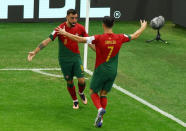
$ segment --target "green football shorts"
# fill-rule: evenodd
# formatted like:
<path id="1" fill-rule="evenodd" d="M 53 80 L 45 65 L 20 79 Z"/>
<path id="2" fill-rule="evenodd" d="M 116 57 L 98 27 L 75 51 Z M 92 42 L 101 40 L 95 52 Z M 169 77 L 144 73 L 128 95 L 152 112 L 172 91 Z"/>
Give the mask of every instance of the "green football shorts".
<path id="1" fill-rule="evenodd" d="M 93 91 L 94 93 L 98 93 L 101 90 L 106 90 L 108 92 L 110 91 L 112 87 L 117 74 L 117 72 L 107 71 L 102 68 L 104 67 L 99 66 L 94 72 L 91 80 L 90 87 Z"/>
<path id="2" fill-rule="evenodd" d="M 61 62 L 61 61 L 59 62 L 61 69 L 62 72 L 66 81 L 73 80 L 73 77 L 76 76 L 77 78 L 81 78 L 84 77 L 84 71 L 81 59 L 77 59 L 77 61 L 71 62 Z"/>

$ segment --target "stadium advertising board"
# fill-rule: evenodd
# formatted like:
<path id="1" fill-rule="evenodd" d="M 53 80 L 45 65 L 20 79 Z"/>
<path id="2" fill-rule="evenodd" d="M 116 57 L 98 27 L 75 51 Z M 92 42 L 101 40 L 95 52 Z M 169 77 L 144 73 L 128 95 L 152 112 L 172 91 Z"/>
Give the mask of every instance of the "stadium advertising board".
<path id="1" fill-rule="evenodd" d="M 85 18 L 86 14 L 86 0 L 0 0 L 0 22 L 32 22 L 49 21 L 51 22 L 56 21 L 60 21 L 66 17 L 66 11 L 71 8 L 78 10 L 80 20 Z M 91 0 L 90 15 L 90 19 L 99 19 L 106 15 L 113 16 L 117 19 L 122 20 L 135 20 L 144 19 L 149 20 L 155 17 L 160 15 L 164 16 L 166 20 L 172 20 L 179 24 L 181 19 L 183 19 L 183 17 L 176 15 L 178 11 L 183 12 L 179 5 L 183 5 L 184 0 L 180 1 L 179 4 L 175 4 L 174 1 L 164 0 L 165 1 L 159 0 L 154 1 L 146 0 L 95 0 Z M 182 14 L 184 13 L 179 13 Z"/>
<path id="2" fill-rule="evenodd" d="M 37 0 L 39 1 L 33 0 L 1 0 L 0 3 L 0 20 L 15 21 L 24 21 L 29 20 L 33 21 L 37 19 L 37 20 L 44 19 L 58 19 L 65 18 L 66 16 L 66 11 L 71 8 L 76 9 L 77 5 L 79 5 L 79 9 L 77 9 L 80 15 L 80 18 L 85 18 L 86 16 L 86 0 L 81 0 L 77 2 L 76 0 L 64 0 L 60 2 L 61 1 L 49 0 Z M 90 18 L 100 18 L 106 15 L 110 15 L 110 7 L 102 7 L 96 8 L 95 6 L 94 8 L 90 8 Z M 11 18 L 15 17 L 14 18 L 14 19 Z"/>

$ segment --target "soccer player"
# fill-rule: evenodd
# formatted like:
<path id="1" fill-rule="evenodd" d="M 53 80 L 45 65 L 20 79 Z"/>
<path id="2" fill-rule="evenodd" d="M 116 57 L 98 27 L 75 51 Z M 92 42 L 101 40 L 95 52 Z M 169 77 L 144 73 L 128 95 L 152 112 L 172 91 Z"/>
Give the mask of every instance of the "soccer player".
<path id="1" fill-rule="evenodd" d="M 82 62 L 80 55 L 80 53 L 77 42 L 73 41 L 67 37 L 63 35 L 58 35 L 55 28 L 55 30 L 48 36 L 50 37 L 42 41 L 40 45 L 33 51 L 28 53 L 28 61 L 31 61 L 36 54 L 45 47 L 52 41 L 54 41 L 56 37 L 58 37 L 59 47 L 59 55 L 58 53 L 59 64 L 60 66 L 65 79 L 67 82 L 67 88 L 72 98 L 73 102 L 73 109 L 78 109 L 79 107 L 78 99 L 77 98 L 75 88 L 73 81 L 73 77 L 76 76 L 78 80 L 79 94 L 81 99 L 84 104 L 87 104 L 87 98 L 86 98 L 84 93 L 83 92 L 85 88 L 85 83 L 83 67 Z M 66 31 L 75 35 L 86 37 L 88 36 L 83 26 L 77 23 L 78 15 L 75 9 L 70 9 L 67 11 L 66 22 L 63 23 L 58 26 L 62 28 L 65 27 Z M 95 47 L 93 46 L 89 46 L 94 50 L 95 50 Z"/>
<path id="2" fill-rule="evenodd" d="M 98 113 L 95 122 L 95 126 L 97 127 L 101 127 L 103 122 L 103 115 L 104 115 L 106 111 L 105 111 L 107 104 L 107 94 L 111 89 L 117 74 L 118 58 L 119 51 L 123 43 L 128 42 L 131 40 L 138 38 L 140 35 L 145 29 L 147 25 L 147 21 L 140 21 L 141 23 L 141 27 L 134 33 L 130 35 L 120 34 L 114 34 L 112 30 L 112 28 L 114 24 L 114 19 L 108 16 L 105 16 L 103 20 L 103 24 L 104 34 L 100 35 L 97 35 L 89 37 L 81 37 L 73 35 L 65 31 L 65 29 L 61 29 L 59 26 L 57 30 L 58 34 L 62 34 L 66 36 L 75 41 L 85 43 L 90 43 L 95 44 L 96 50 L 96 58 L 95 69 L 92 78 L 90 86 L 90 90 L 91 98 L 94 104 L 98 111 Z M 100 92 L 100 96 L 99 97 L 98 92 Z"/>

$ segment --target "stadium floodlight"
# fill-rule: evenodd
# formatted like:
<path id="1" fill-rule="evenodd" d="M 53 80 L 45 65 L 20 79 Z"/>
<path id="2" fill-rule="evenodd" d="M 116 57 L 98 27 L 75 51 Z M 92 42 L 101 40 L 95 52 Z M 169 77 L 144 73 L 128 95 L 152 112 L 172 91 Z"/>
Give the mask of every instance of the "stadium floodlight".
<path id="1" fill-rule="evenodd" d="M 87 33 L 88 33 L 89 23 L 89 18 L 90 4 L 90 0 L 86 0 L 86 15 L 85 28 Z M 88 49 L 88 43 L 84 45 L 84 58 L 83 65 L 85 71 L 87 68 L 87 63 Z"/>
<path id="2" fill-rule="evenodd" d="M 147 43 L 154 41 L 154 40 L 161 41 L 162 41 L 162 42 L 167 44 L 168 42 L 161 39 L 160 30 L 164 25 L 165 24 L 165 20 L 163 16 L 158 16 L 160 17 L 156 17 L 151 20 L 150 25 L 153 29 L 157 30 L 157 35 L 155 39 L 151 40 L 147 40 L 146 42 L 149 42 Z"/>

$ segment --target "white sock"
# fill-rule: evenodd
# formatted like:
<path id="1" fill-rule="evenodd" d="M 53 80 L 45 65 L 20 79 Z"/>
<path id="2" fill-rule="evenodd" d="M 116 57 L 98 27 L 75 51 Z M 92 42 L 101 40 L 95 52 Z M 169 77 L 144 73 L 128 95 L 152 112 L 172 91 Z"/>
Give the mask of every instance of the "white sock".
<path id="1" fill-rule="evenodd" d="M 99 107 L 98 112 L 102 110 L 102 108 L 100 108 Z"/>
<path id="2" fill-rule="evenodd" d="M 78 102 L 77 98 L 76 100 L 73 100 L 73 102 Z"/>

